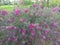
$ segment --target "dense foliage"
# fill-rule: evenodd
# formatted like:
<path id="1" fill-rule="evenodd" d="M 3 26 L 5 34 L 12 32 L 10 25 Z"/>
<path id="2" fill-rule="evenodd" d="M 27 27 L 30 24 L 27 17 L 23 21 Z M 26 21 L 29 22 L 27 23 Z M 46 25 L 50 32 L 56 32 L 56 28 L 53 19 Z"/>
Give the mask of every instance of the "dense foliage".
<path id="1" fill-rule="evenodd" d="M 53 16 L 59 13 L 60 9 L 58 6 L 54 8 L 46 8 L 48 7 L 42 8 L 42 5 L 33 4 L 35 5 L 31 6 L 31 8 L 21 9 L 17 8 L 19 9 L 14 9 L 13 11 L 9 12 L 8 12 L 5 10 L 1 10 L 0 13 L 0 45 L 60 45 L 60 39 L 59 41 L 60 37 L 60 32 L 59 23 L 58 23 L 54 20 Z"/>

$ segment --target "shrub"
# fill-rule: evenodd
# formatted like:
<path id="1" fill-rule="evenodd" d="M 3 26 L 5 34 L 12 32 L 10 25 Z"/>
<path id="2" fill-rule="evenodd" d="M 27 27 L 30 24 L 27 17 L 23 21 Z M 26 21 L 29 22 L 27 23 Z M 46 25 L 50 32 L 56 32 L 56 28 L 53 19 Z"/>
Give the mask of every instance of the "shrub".
<path id="1" fill-rule="evenodd" d="M 55 13 L 56 9 L 59 13 L 59 9 L 55 8 L 54 9 L 55 11 L 54 12 L 52 8 L 43 8 L 39 6 L 41 5 L 34 4 L 31 8 L 27 8 L 23 10 L 21 9 L 16 9 L 16 10 L 9 13 L 10 12 L 6 13 L 6 16 L 4 12 L 3 16 L 2 14 L 2 10 L 1 13 L 0 12 L 1 16 L 5 19 L 0 21 L 1 23 L 2 21 L 4 25 L 1 25 L 0 28 L 0 45 L 50 45 L 48 44 L 52 45 L 55 44 L 53 45 L 57 44 L 60 45 L 59 41 L 60 42 L 59 38 L 60 40 L 60 34 L 59 30 L 60 32 L 59 24 L 54 20 L 53 16 L 58 13 L 56 11 Z"/>

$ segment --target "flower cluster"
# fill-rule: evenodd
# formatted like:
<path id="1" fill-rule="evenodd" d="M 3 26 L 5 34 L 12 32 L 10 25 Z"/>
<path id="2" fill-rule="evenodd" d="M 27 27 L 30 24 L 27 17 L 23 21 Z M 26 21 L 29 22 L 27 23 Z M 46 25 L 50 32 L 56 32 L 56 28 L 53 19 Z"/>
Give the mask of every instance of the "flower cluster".
<path id="1" fill-rule="evenodd" d="M 11 12 L 9 13 L 11 14 L 7 14 L 10 12 L 8 12 L 4 10 L 1 11 L 1 15 L 4 15 L 2 16 L 4 21 L 1 21 L 2 24 L 4 24 L 4 25 L 0 25 L 0 45 L 50 45 L 48 44 L 53 45 L 60 45 L 60 35 L 59 30 L 60 32 L 59 24 L 54 20 L 52 12 L 55 12 L 60 10 L 56 8 L 49 9 L 51 8 L 44 8 L 40 7 L 40 5 L 35 4 L 31 7 L 33 8 L 27 8 L 23 10 L 21 9 L 22 10 L 18 9 L 16 9 L 16 10 Z"/>

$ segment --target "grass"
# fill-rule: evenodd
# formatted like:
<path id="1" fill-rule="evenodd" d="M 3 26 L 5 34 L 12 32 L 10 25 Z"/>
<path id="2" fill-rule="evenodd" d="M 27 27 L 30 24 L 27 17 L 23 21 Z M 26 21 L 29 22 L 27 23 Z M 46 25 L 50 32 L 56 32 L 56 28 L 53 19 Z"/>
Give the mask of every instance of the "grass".
<path id="1" fill-rule="evenodd" d="M 0 8 L 3 9 L 7 9 L 5 10 L 10 11 L 14 9 L 14 5 L 2 5 Z M 28 7 L 28 8 L 32 5 L 20 5 L 20 8 L 24 8 Z"/>
<path id="2" fill-rule="evenodd" d="M 10 10 L 8 11 L 13 10 L 13 7 L 15 6 L 11 5 L 2 5 L 1 8 L 3 9 Z"/>

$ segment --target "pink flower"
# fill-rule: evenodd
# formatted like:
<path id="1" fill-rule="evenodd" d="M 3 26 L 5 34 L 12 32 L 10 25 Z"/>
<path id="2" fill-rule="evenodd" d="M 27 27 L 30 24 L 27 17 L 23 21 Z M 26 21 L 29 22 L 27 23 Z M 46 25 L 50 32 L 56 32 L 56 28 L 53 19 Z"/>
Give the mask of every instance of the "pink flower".
<path id="1" fill-rule="evenodd" d="M 19 29 L 19 34 L 21 31 L 21 29 Z"/>
<path id="2" fill-rule="evenodd" d="M 45 41 L 46 37 L 46 36 L 42 36 L 42 37 Z"/>
<path id="3" fill-rule="evenodd" d="M 54 12 L 58 12 L 60 8 L 57 6 L 51 10 Z"/>
<path id="4" fill-rule="evenodd" d="M 23 18 L 20 19 L 21 22 L 25 22 L 25 19 Z"/>
<path id="5" fill-rule="evenodd" d="M 36 29 L 39 30 L 41 29 L 38 23 L 36 23 L 35 26 Z"/>
<path id="6" fill-rule="evenodd" d="M 13 41 L 15 42 L 19 41 L 18 40 L 15 36 Z"/>
<path id="7" fill-rule="evenodd" d="M 34 23 L 35 27 L 40 25 L 38 24 L 40 23 L 36 23 L 35 25 Z"/>
<path id="8" fill-rule="evenodd" d="M 29 26 L 30 29 L 34 29 L 35 26 L 32 22 Z"/>
<path id="9" fill-rule="evenodd" d="M 2 14 L 3 16 L 7 15 L 7 11 L 6 10 L 2 10 Z"/>
<path id="10" fill-rule="evenodd" d="M 53 45 L 58 45 L 58 43 L 56 42 L 54 42 Z"/>
<path id="11" fill-rule="evenodd" d="M 37 6 L 37 4 L 34 4 L 33 7 L 36 8 Z"/>
<path id="12" fill-rule="evenodd" d="M 45 25 L 47 29 L 49 26 L 48 24 Z"/>
<path id="13" fill-rule="evenodd" d="M 18 33 L 14 32 L 13 31 L 14 35 L 15 35 Z"/>
<path id="14" fill-rule="evenodd" d="M 20 9 L 17 9 L 15 12 L 17 16 L 19 16 L 21 11 Z"/>
<path id="15" fill-rule="evenodd" d="M 14 22 L 14 18 L 12 18 L 8 21 L 10 22 Z"/>
<path id="16" fill-rule="evenodd" d="M 28 13 L 29 11 L 29 9 L 27 7 L 25 10 L 25 13 Z"/>
<path id="17" fill-rule="evenodd" d="M 6 26 L 6 29 L 9 30 L 15 30 L 17 28 L 14 26 Z"/>
<path id="18" fill-rule="evenodd" d="M 24 29 L 23 28 L 22 33 L 23 38 L 24 38 L 28 37 L 26 35 L 27 31 L 28 30 Z"/>
<path id="19" fill-rule="evenodd" d="M 8 36 L 12 35 L 11 34 L 11 32 L 7 32 Z"/>
<path id="20" fill-rule="evenodd" d="M 58 25 L 58 23 L 52 22 L 52 24 L 51 25 L 56 28 Z"/>
<path id="21" fill-rule="evenodd" d="M 27 31 L 28 30 L 24 29 L 22 31 L 22 35 L 25 35 Z"/>
<path id="22" fill-rule="evenodd" d="M 50 29 L 46 29 L 45 32 L 45 34 L 48 34 L 50 31 Z"/>
<path id="23" fill-rule="evenodd" d="M 31 35 L 34 36 L 35 36 L 35 31 L 33 30 L 31 30 Z"/>
<path id="24" fill-rule="evenodd" d="M 8 40 L 9 41 L 12 39 L 9 37 Z"/>
<path id="25" fill-rule="evenodd" d="M 6 26 L 7 31 L 8 30 L 11 30 L 12 28 L 12 26 Z"/>
<path id="26" fill-rule="evenodd" d="M 43 6 L 42 2 L 40 5 L 40 8 L 44 7 Z"/>
<path id="27" fill-rule="evenodd" d="M 15 39 L 11 36 L 9 36 L 8 39 L 8 41 Z"/>

